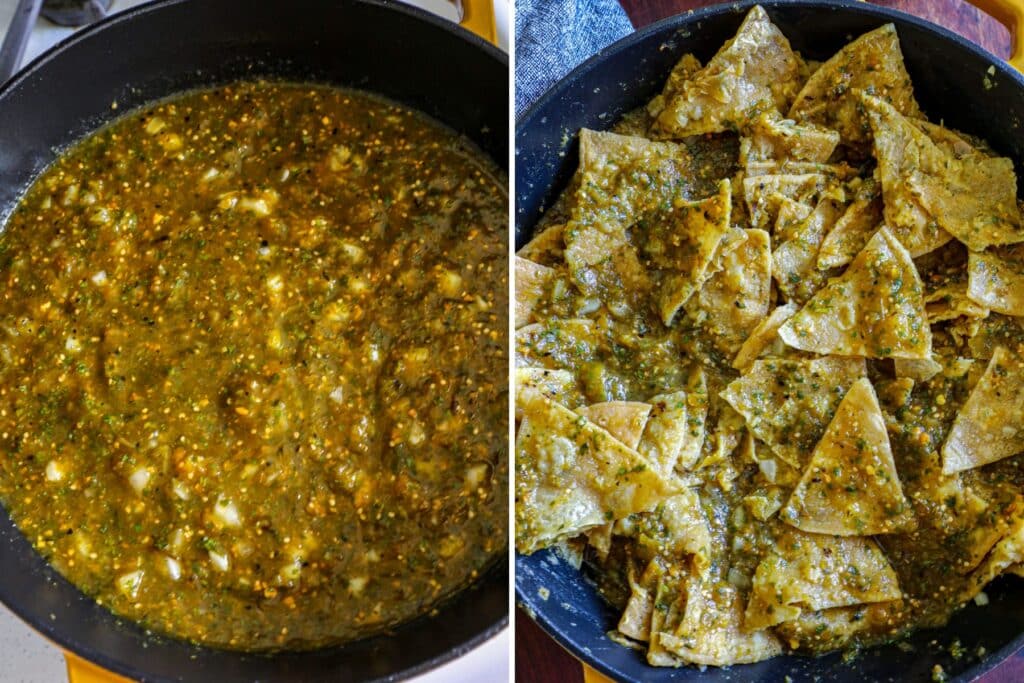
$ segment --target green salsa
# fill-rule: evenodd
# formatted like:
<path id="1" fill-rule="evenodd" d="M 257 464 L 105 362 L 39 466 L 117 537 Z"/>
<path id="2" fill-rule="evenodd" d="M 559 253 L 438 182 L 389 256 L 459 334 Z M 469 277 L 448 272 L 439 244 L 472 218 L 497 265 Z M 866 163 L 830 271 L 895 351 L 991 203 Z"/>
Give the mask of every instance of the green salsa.
<path id="1" fill-rule="evenodd" d="M 62 154 L 27 190 L 0 240 L 0 498 L 28 540 L 68 579 L 109 609 L 156 631 L 210 645 L 249 650 L 316 647 L 377 632 L 421 614 L 474 579 L 507 546 L 507 188 L 502 172 L 466 141 L 415 111 L 361 92 L 310 85 L 244 82 L 186 94 L 119 119 Z"/>

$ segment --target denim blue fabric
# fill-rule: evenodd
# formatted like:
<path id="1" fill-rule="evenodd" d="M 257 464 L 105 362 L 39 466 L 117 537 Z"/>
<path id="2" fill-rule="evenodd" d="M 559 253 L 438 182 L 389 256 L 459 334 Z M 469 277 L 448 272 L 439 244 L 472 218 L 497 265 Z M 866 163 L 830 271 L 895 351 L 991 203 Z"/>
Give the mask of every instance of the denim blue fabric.
<path id="1" fill-rule="evenodd" d="M 626 14 L 617 0 L 516 0 L 515 5 L 515 104 L 517 116 L 552 85 L 577 65 L 605 46 L 632 32 L 633 28 Z"/>

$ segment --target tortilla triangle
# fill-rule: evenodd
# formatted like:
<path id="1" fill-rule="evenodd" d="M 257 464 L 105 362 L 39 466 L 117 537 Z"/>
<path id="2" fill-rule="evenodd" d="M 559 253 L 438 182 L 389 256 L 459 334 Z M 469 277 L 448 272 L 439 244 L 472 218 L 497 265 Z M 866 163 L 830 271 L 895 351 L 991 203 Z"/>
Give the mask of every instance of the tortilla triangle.
<path id="1" fill-rule="evenodd" d="M 606 431 L 629 448 L 636 450 L 640 441 L 652 409 L 650 404 L 638 402 L 616 401 L 609 401 L 576 408 L 576 412 Z"/>
<path id="2" fill-rule="evenodd" d="M 749 12 L 737 32 L 703 68 L 686 81 L 668 98 L 653 127 L 655 133 L 680 138 L 693 135 L 743 129 L 751 119 L 766 109 L 784 110 L 788 108 L 802 82 L 804 65 L 801 59 L 793 52 L 787 39 L 771 21 L 763 8 L 755 6 Z"/>
<path id="3" fill-rule="evenodd" d="M 1024 362 L 1019 355 L 999 346 L 994 351 L 988 366 L 957 415 L 942 448 L 943 472 L 949 474 L 982 466 L 1024 451 Z"/>
<path id="4" fill-rule="evenodd" d="M 851 386 L 818 444 L 798 485 L 780 513 L 780 519 L 804 531 L 844 536 L 877 534 L 908 530 L 913 527 L 914 518 L 898 477 L 886 429 L 885 421 L 870 381 L 862 377 Z"/>
<path id="5" fill-rule="evenodd" d="M 751 593 L 746 610 L 744 624 L 747 629 L 765 628 L 796 617 L 799 613 L 860 604 L 884 602 L 901 598 L 897 575 L 876 543 L 868 538 L 823 535 L 787 528 L 781 534 L 755 571 Z"/>
<path id="6" fill-rule="evenodd" d="M 789 113 L 789 118 L 816 123 L 838 131 L 844 141 L 857 143 L 869 140 L 855 91 L 861 90 L 871 92 L 892 103 L 898 111 L 908 116 L 919 116 L 920 112 L 904 63 L 897 33 L 893 24 L 887 24 L 877 29 L 862 35 L 844 47 L 814 72 L 798 94 Z"/>
<path id="7" fill-rule="evenodd" d="M 829 281 L 804 307 L 780 328 L 779 335 L 791 347 L 816 353 L 875 358 L 929 358 L 931 351 L 931 333 L 925 314 L 922 283 L 909 253 L 884 226 L 875 234 L 842 275 Z"/>

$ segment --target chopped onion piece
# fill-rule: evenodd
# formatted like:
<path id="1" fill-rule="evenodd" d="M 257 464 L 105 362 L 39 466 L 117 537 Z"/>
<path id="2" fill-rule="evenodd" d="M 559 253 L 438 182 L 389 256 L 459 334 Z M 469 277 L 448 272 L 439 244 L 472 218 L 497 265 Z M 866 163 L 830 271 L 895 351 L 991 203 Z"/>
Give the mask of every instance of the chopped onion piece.
<path id="1" fill-rule="evenodd" d="M 355 595 L 361 594 L 368 582 L 368 577 L 362 576 L 358 577 L 354 577 L 349 580 L 349 591 Z"/>
<path id="2" fill-rule="evenodd" d="M 226 554 L 217 552 L 210 550 L 208 553 L 211 561 L 215 567 L 221 571 L 227 571 L 229 564 L 229 559 Z"/>
<path id="3" fill-rule="evenodd" d="M 215 519 L 225 526 L 232 527 L 237 527 L 241 526 L 241 519 L 237 508 L 233 501 L 220 498 L 219 497 L 214 506 L 213 513 Z"/>
<path id="4" fill-rule="evenodd" d="M 138 468 L 130 474 L 129 481 L 130 485 L 137 493 L 141 494 L 148 484 L 151 478 L 151 474 L 149 470 L 145 468 Z"/>
<path id="5" fill-rule="evenodd" d="M 778 466 L 775 460 L 771 458 L 758 461 L 758 465 L 762 473 L 770 482 L 774 483 L 776 479 Z"/>
<path id="6" fill-rule="evenodd" d="M 176 497 L 183 501 L 189 500 L 191 493 L 185 483 L 175 478 L 172 482 L 172 491 Z"/>
<path id="7" fill-rule="evenodd" d="M 118 587 L 121 592 L 133 599 L 137 597 L 144 575 L 144 570 L 137 570 L 120 576 L 116 581 Z"/>
<path id="8" fill-rule="evenodd" d="M 63 479 L 64 473 L 60 467 L 56 460 L 51 460 L 47 465 L 45 471 L 46 480 L 53 482 L 59 481 Z"/>
<path id="9" fill-rule="evenodd" d="M 179 562 L 174 558 L 165 555 L 165 564 L 167 573 L 170 578 L 175 581 L 179 580 L 181 576 L 181 567 Z"/>

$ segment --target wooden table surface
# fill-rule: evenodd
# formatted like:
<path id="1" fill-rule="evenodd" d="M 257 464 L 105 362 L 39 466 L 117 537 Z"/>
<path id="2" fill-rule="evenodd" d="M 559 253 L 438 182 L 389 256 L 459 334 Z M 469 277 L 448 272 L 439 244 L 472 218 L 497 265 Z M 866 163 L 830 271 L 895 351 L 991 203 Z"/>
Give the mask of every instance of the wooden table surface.
<path id="1" fill-rule="evenodd" d="M 868 0 L 874 4 L 899 9 L 927 19 L 943 26 L 979 44 L 1000 57 L 1006 57 L 1010 54 L 1011 39 L 1007 29 L 963 0 Z M 553 641 L 518 608 L 516 614 L 516 683 L 582 683 L 583 677 L 580 664 Z M 682 11 L 717 4 L 718 0 L 620 0 L 635 27 L 639 28 Z M 1024 656 L 1020 652 L 980 679 L 976 683 L 1016 683 L 1024 680 Z"/>

